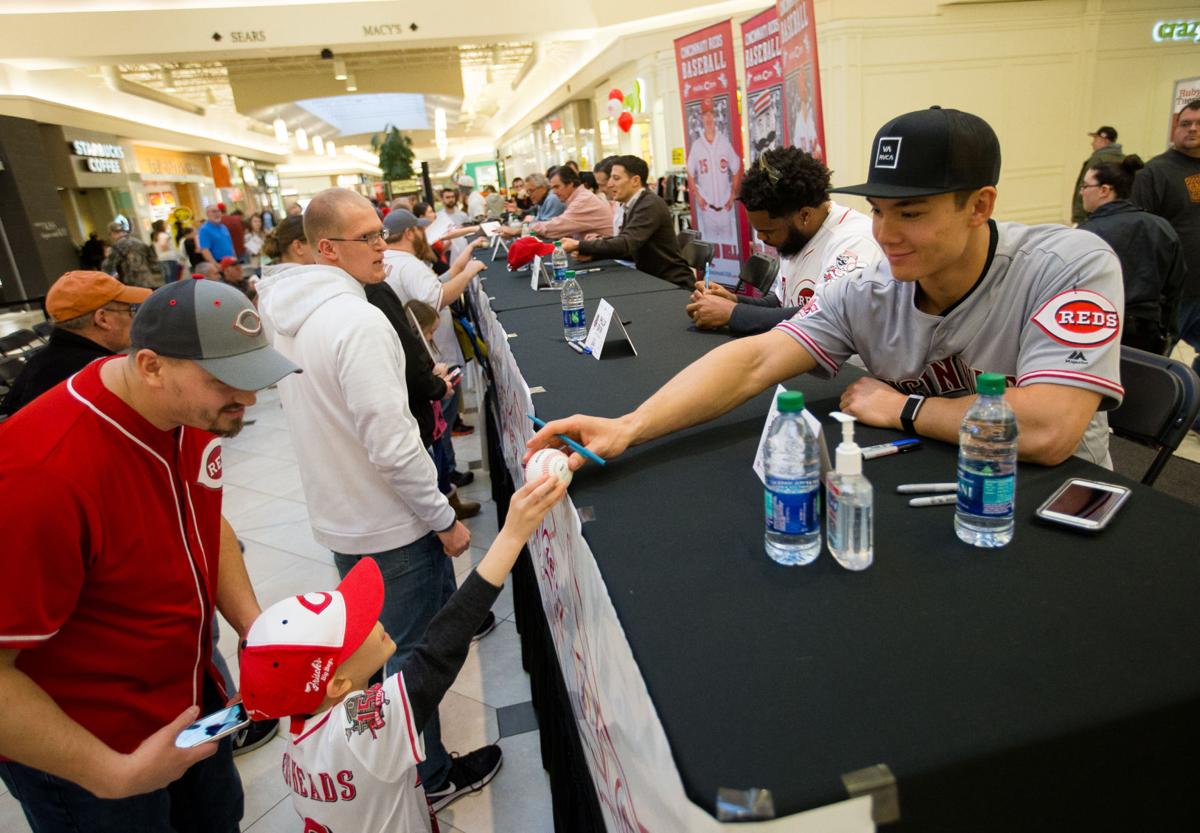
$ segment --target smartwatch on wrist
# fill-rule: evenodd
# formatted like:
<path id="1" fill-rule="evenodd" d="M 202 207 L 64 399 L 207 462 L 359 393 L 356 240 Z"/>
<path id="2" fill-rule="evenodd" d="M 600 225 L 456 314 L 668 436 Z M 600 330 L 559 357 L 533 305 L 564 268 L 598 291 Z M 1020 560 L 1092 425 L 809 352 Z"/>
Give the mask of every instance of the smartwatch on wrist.
<path id="1" fill-rule="evenodd" d="M 926 397 L 916 394 L 908 396 L 903 407 L 900 415 L 900 419 L 904 433 L 917 434 L 915 423 L 918 414 L 925 401 Z"/>

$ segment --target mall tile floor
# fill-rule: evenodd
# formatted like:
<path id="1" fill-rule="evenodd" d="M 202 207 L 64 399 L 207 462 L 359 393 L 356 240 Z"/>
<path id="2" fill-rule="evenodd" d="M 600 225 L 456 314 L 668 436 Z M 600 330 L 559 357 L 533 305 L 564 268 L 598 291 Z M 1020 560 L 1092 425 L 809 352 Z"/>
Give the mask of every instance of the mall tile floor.
<path id="1" fill-rule="evenodd" d="M 494 781 L 478 793 L 464 797 L 438 813 L 444 833 L 550 833 L 553 828 L 549 782 L 541 762 L 538 730 L 532 711 L 528 677 L 522 669 L 509 582 L 493 608 L 499 623 L 494 631 L 472 647 L 465 665 L 441 706 L 443 741 L 449 750 L 465 753 L 487 743 L 500 743 L 505 761 Z M 263 607 L 291 595 L 335 586 L 338 580 L 331 553 L 312 539 L 290 433 L 275 390 L 263 391 L 246 419 L 256 421 L 234 439 L 226 441 L 224 453 L 225 513 L 246 546 L 245 557 L 250 577 Z M 248 833 L 300 833 L 301 827 L 279 772 L 285 742 L 279 735 L 268 744 L 236 759 L 246 796 L 242 829 Z M 479 430 L 469 436 L 455 439 L 459 469 L 474 468 L 476 481 L 461 491 L 462 497 L 483 502 L 482 514 L 466 522 L 472 533 L 472 548 L 455 562 L 459 581 L 484 554 L 497 532 L 496 507 L 488 498 L 490 487 L 487 475 L 481 468 Z M 0 833 L 27 833 L 28 827 L 17 803 L 0 782 Z M 233 631 L 222 621 L 221 652 L 236 675 L 236 641 Z M 475 425 L 475 415 L 467 414 L 467 421 Z"/>

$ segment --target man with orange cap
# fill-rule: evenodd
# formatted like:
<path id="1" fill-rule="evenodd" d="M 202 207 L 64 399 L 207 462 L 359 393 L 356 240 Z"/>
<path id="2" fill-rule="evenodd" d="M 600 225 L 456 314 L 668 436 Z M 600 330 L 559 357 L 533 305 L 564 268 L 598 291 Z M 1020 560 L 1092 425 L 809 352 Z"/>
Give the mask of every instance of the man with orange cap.
<path id="1" fill-rule="evenodd" d="M 105 273 L 96 271 L 72 271 L 64 274 L 54 283 L 46 297 L 46 309 L 55 325 L 48 346 L 32 355 L 0 405 L 0 415 L 8 416 L 96 359 L 127 350 L 130 345 L 130 329 L 136 309 L 151 293 L 151 289 L 125 285 Z"/>

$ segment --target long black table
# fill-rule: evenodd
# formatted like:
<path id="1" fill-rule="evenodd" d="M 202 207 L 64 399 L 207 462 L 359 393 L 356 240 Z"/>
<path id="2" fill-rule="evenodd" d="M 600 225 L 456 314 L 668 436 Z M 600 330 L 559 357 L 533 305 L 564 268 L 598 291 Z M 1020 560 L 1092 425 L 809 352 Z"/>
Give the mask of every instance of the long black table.
<path id="1" fill-rule="evenodd" d="M 571 485 L 572 500 L 595 514 L 582 528 L 659 716 L 690 800 L 714 813 L 718 787 L 769 787 L 778 817 L 845 800 L 844 774 L 885 763 L 897 781 L 903 830 L 1200 829 L 1200 814 L 1187 797 L 1200 769 L 1194 761 L 1200 699 L 1200 521 L 1193 507 L 1075 458 L 1054 469 L 1022 464 L 1018 478 L 1016 535 L 1009 546 L 991 552 L 959 543 L 952 527 L 953 506 L 912 509 L 894 487 L 905 482 L 953 481 L 956 448 L 926 439 L 921 452 L 868 461 L 864 470 L 876 488 L 875 565 L 863 574 L 844 571 L 825 552 L 811 567 L 780 567 L 764 555 L 761 486 L 750 466 L 772 394 L 768 391 L 719 419 L 631 450 L 605 468 L 586 466 Z M 539 416 L 549 419 L 577 412 L 615 417 L 635 407 L 678 370 L 725 339 L 688 329 L 684 293 L 662 283 L 662 291 L 606 295 L 628 327 L 641 355 L 598 360 L 576 354 L 562 343 L 560 318 L 539 306 L 498 312 L 527 384 L 546 388 L 532 397 Z M 1135 492 L 1113 527 L 1094 538 L 1034 522 L 1033 511 L 1067 476 L 1091 476 L 1129 486 Z M 799 377 L 785 386 L 805 391 L 812 410 L 824 417 L 853 373 L 836 380 Z M 859 426 L 860 444 L 887 441 L 896 433 Z M 589 315 L 598 301 L 601 281 L 583 280 Z M 528 597 L 519 612 L 527 623 L 543 613 Z M 826 423 L 831 448 L 839 432 Z"/>
<path id="2" fill-rule="evenodd" d="M 553 290 L 534 291 L 530 289 L 530 274 L 528 270 L 509 272 L 503 258 L 491 263 L 486 256 L 484 260 L 488 265 L 482 276 L 486 279 L 483 284 L 484 291 L 490 296 L 492 309 L 498 313 L 516 309 L 545 306 L 560 306 L 560 292 Z M 604 271 L 577 275 L 587 298 L 616 297 L 677 289 L 673 285 L 611 261 L 598 261 L 576 264 L 579 269 L 601 267 Z"/>

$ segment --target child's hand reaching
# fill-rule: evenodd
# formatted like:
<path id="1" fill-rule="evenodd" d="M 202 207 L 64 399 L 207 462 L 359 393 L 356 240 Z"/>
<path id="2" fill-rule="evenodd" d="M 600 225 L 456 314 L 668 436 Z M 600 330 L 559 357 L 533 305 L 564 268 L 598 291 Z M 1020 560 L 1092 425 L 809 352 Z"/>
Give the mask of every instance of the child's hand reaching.
<path id="1" fill-rule="evenodd" d="M 512 496 L 503 531 L 511 531 L 514 537 L 523 542 L 532 534 L 548 511 L 566 493 L 567 485 L 555 477 L 548 475 L 537 481 L 527 483 Z"/>
<path id="2" fill-rule="evenodd" d="M 512 496 L 506 520 L 503 527 L 484 557 L 476 568 L 478 575 L 494 586 L 501 586 L 511 570 L 518 555 L 547 512 L 566 493 L 567 485 L 556 477 L 548 475 L 535 482 L 527 483 Z"/>

